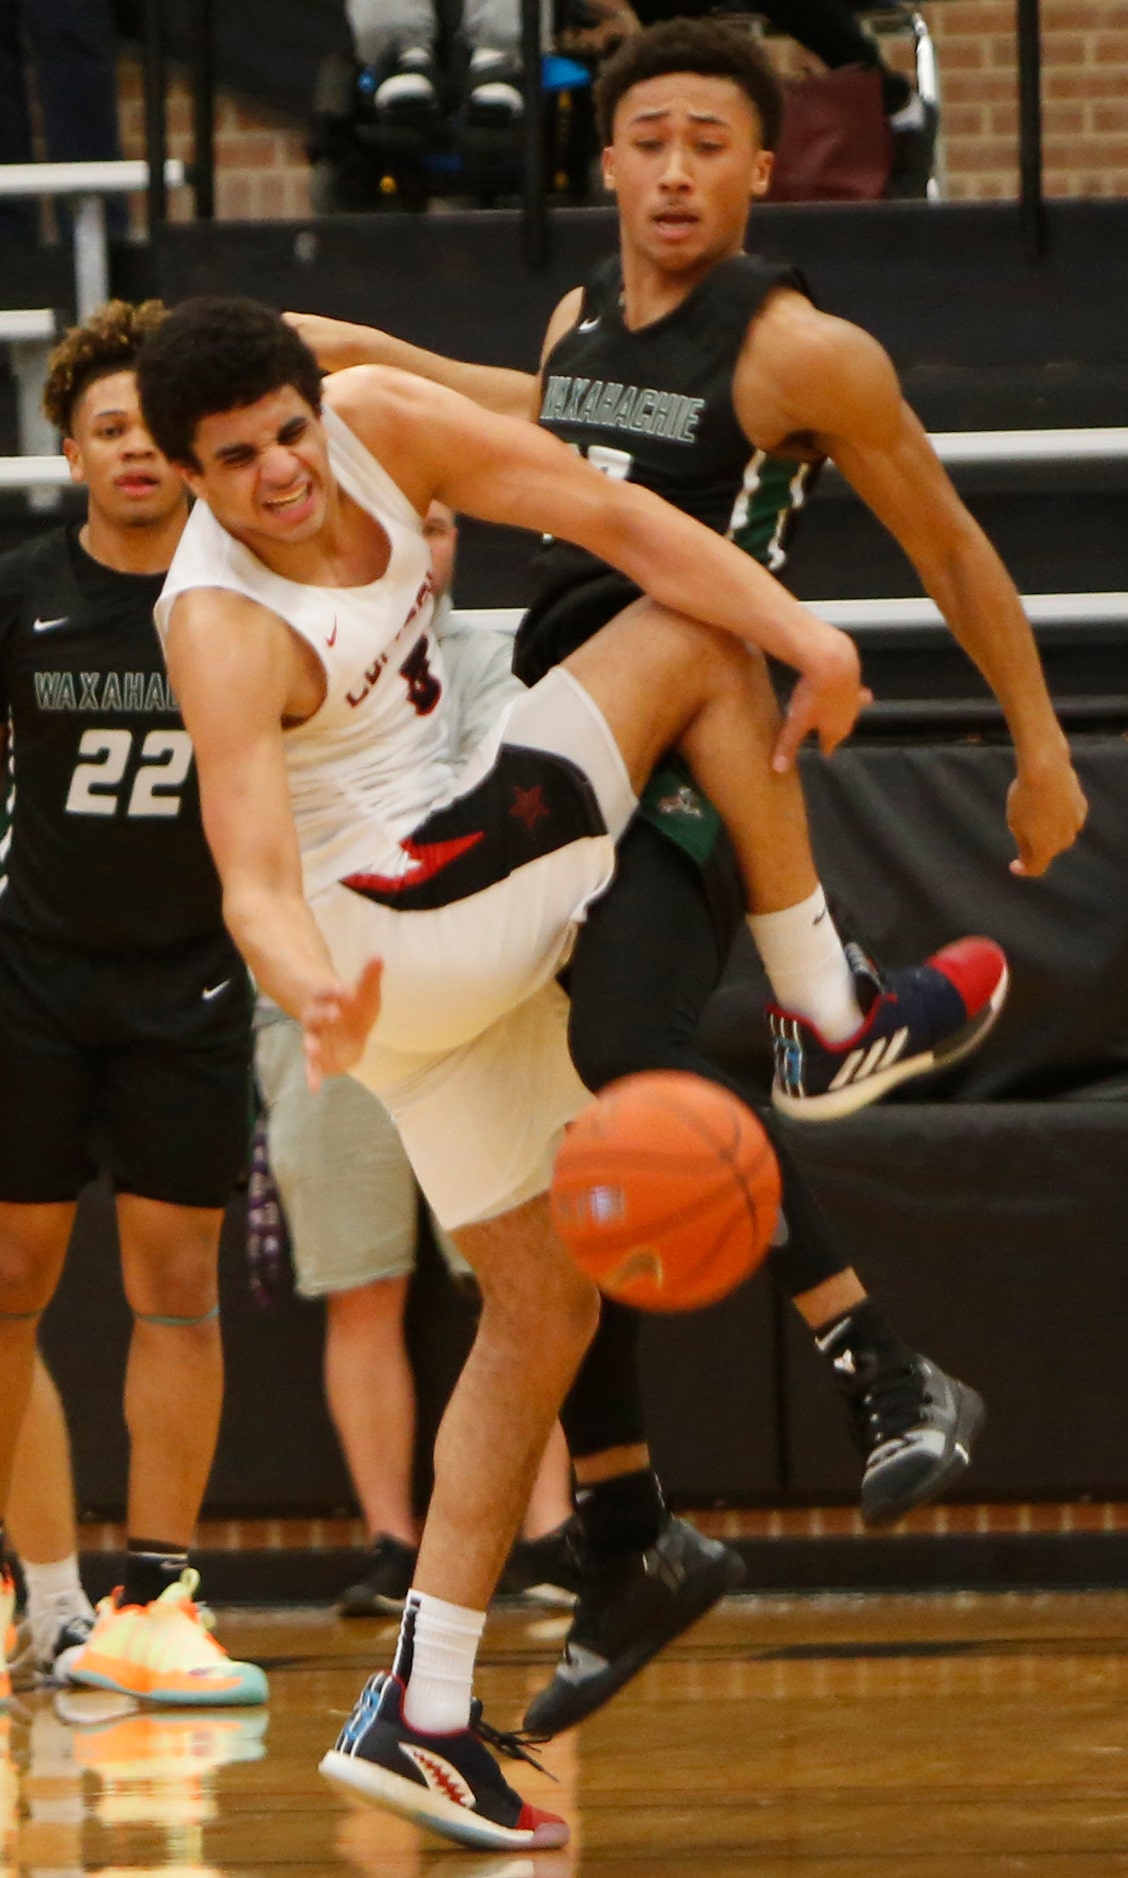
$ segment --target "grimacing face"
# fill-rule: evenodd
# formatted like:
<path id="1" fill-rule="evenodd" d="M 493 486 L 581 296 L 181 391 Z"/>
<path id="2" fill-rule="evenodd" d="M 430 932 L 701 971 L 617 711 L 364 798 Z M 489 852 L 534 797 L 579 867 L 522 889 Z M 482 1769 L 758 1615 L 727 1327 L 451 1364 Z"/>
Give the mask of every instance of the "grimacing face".
<path id="1" fill-rule="evenodd" d="M 166 521 L 184 501 L 183 487 L 173 467 L 158 450 L 142 420 L 135 371 L 124 369 L 95 378 L 77 398 L 72 412 L 71 433 L 62 444 L 74 482 L 87 485 L 91 506 L 117 526 L 146 527 Z"/>
<path id="2" fill-rule="evenodd" d="M 624 93 L 615 110 L 611 145 L 603 153 L 604 181 L 616 196 L 625 251 L 669 273 L 682 273 L 705 269 L 743 246 L 749 202 L 767 193 L 773 156 L 762 148 L 759 114 L 744 90 L 733 79 L 675 72 L 639 82 Z"/>
<path id="3" fill-rule="evenodd" d="M 324 521 L 332 485 L 326 436 L 318 415 L 293 386 L 283 386 L 250 404 L 207 416 L 200 421 L 193 442 L 196 465 L 180 465 L 182 475 L 195 494 L 206 499 L 220 524 L 250 545 L 256 540 L 282 546 L 303 543 L 316 536 Z"/>

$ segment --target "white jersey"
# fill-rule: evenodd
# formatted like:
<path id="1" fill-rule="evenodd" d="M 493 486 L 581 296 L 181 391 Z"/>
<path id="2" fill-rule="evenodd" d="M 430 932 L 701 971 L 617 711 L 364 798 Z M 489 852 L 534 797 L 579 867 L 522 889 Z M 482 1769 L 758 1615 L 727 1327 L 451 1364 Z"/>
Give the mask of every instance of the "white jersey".
<path id="1" fill-rule="evenodd" d="M 398 880 L 418 865 L 401 842 L 455 786 L 457 736 L 440 653 L 431 629 L 433 599 L 429 552 L 421 518 L 394 481 L 336 413 L 324 409 L 330 467 L 340 487 L 382 525 L 392 550 L 386 573 L 364 587 L 339 588 L 296 583 L 272 571 L 220 525 L 204 501 L 195 504 L 156 606 L 156 627 L 164 640 L 173 601 L 186 590 L 216 588 L 242 594 L 276 613 L 313 648 L 325 673 L 326 698 L 310 719 L 284 731 L 284 750 L 307 899 L 354 872 Z"/>

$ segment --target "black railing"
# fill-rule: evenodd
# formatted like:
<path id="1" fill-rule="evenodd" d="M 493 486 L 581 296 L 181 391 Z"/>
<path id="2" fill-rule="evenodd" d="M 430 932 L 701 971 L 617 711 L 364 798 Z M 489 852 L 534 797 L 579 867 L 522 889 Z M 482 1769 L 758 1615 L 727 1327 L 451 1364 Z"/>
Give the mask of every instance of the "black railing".
<path id="1" fill-rule="evenodd" d="M 1045 255 L 1047 242 L 1043 181 L 1040 11 L 1039 0 L 1017 0 L 1017 21 L 1020 122 L 1020 219 L 1025 250 L 1030 259 Z"/>
<path id="2" fill-rule="evenodd" d="M 194 11 L 190 71 L 193 99 L 193 161 L 190 172 L 197 219 L 212 220 L 215 212 L 215 57 L 216 15 L 214 0 L 194 0 Z M 144 108 L 147 159 L 149 163 L 148 220 L 150 234 L 167 219 L 168 200 L 163 166 L 167 151 L 166 93 L 167 89 L 167 61 L 166 0 L 144 0 Z"/>

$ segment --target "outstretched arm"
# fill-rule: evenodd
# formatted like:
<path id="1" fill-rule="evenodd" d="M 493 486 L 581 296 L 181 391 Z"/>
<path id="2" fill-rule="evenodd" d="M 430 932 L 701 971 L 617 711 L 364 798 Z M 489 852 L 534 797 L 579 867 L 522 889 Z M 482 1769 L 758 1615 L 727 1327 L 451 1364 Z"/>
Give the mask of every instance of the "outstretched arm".
<path id="1" fill-rule="evenodd" d="M 1008 799 L 1008 819 L 1019 853 L 1011 871 L 1038 875 L 1076 839 L 1088 809 L 1071 763 L 1068 745 L 1050 699 L 1033 633 L 1014 584 L 993 547 L 960 499 L 913 411 L 904 401 L 891 361 L 879 344 L 859 328 L 816 312 L 807 303 L 791 298 L 770 312 L 757 336 L 758 370 L 773 374 L 789 431 L 811 435 L 903 548 L 958 641 L 979 668 L 1001 704 L 1014 741 L 1018 773 Z"/>
<path id="2" fill-rule="evenodd" d="M 534 420 L 539 406 L 539 380 L 536 375 L 499 367 L 483 366 L 452 359 L 416 346 L 375 328 L 344 322 L 316 314 L 287 313 L 284 318 L 298 331 L 327 373 L 365 364 L 391 366 L 451 389 L 500 414 Z"/>
<path id="3" fill-rule="evenodd" d="M 204 589 L 183 595 L 174 605 L 167 645 L 168 670 L 195 750 L 205 831 L 222 882 L 224 918 L 258 985 L 304 1026 L 311 1087 L 318 1088 L 322 1076 L 343 1073 L 359 1059 L 366 1037 L 379 1012 L 380 964 L 371 960 L 354 987 L 342 982 L 303 895 L 301 863 L 284 763 L 281 724 L 293 678 L 288 628 L 266 609 L 230 593 Z"/>
<path id="4" fill-rule="evenodd" d="M 798 693 L 803 729 L 815 729 L 827 751 L 848 735 L 863 703 L 856 650 L 846 636 L 816 619 L 764 569 L 728 542 L 638 485 L 607 479 L 573 451 L 537 427 L 490 415 L 471 403 L 411 377 L 368 369 L 336 375 L 326 386 L 326 398 L 380 461 L 394 468 L 397 480 L 420 513 L 434 497 L 481 519 L 536 530 L 576 542 L 621 571 L 664 606 L 742 638 L 795 668 L 803 678 Z M 793 755 L 794 726 L 781 742 L 784 763 Z"/>
<path id="5" fill-rule="evenodd" d="M 379 329 L 340 321 L 322 315 L 292 312 L 284 316 L 311 348 L 324 370 L 329 373 L 364 364 L 382 365 L 409 372 L 455 392 L 498 414 L 536 421 L 540 400 L 540 376 L 506 368 L 469 364 L 414 346 Z M 542 351 L 542 360 L 578 317 L 583 296 L 580 288 L 563 297 L 549 323 Z"/>

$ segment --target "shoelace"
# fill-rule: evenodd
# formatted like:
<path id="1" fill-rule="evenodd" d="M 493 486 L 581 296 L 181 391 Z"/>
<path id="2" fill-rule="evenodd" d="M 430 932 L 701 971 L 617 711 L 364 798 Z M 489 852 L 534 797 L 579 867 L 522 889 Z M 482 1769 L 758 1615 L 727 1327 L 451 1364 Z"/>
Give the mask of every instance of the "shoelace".
<path id="1" fill-rule="evenodd" d="M 522 1731 L 503 1731 L 496 1729 L 483 1719 L 481 1700 L 473 1698 L 469 1722 L 469 1730 L 487 1746 L 510 1759 L 522 1761 L 555 1781 L 557 1777 L 529 1750 L 531 1746 L 539 1746 L 552 1737 L 535 1735 Z"/>
<path id="2" fill-rule="evenodd" d="M 880 1368 L 855 1403 L 855 1414 L 866 1435 L 868 1447 L 876 1447 L 903 1437 L 921 1423 L 921 1404 L 931 1406 L 933 1398 L 926 1389 L 922 1394 L 920 1373 L 911 1362 Z"/>

